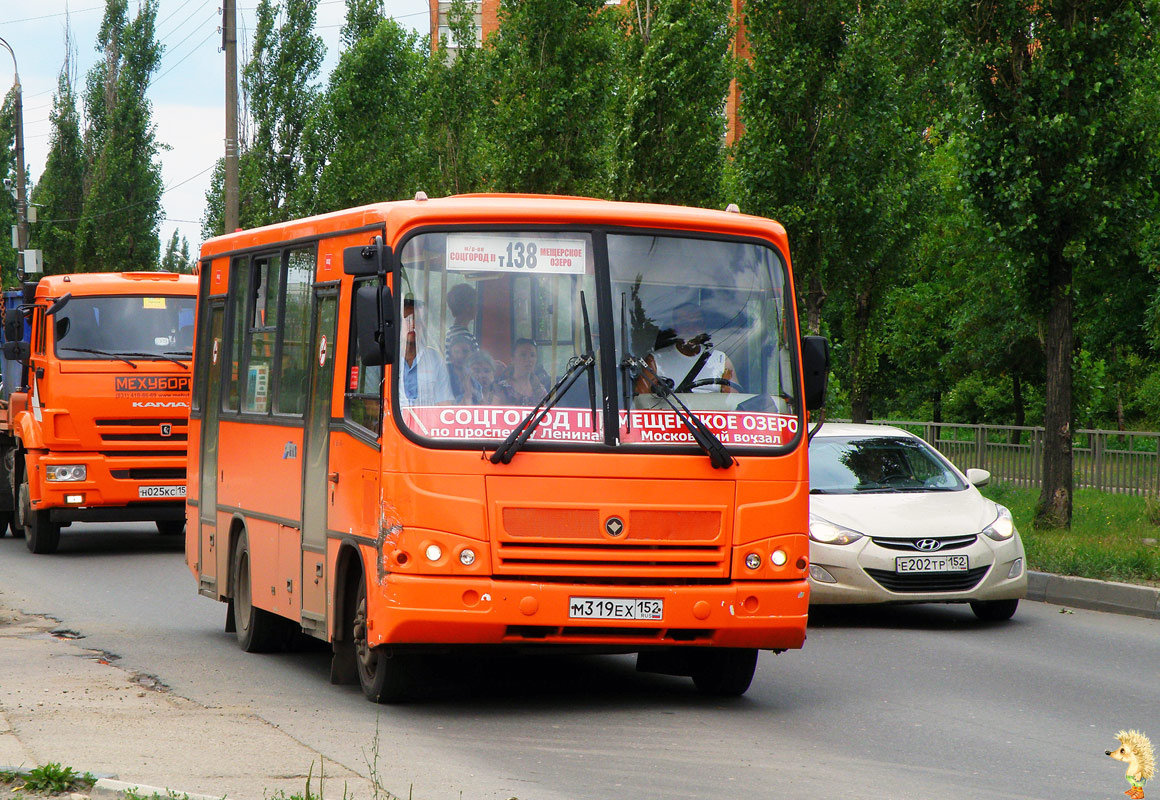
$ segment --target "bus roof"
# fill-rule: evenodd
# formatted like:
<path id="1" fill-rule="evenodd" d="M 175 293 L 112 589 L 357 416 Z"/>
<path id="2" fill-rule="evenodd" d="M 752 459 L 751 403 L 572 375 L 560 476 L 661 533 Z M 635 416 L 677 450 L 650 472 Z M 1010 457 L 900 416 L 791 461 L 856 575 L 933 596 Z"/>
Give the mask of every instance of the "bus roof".
<path id="1" fill-rule="evenodd" d="M 208 240 L 202 245 L 201 256 L 206 258 L 272 243 L 306 239 L 385 223 L 388 243 L 395 241 L 399 234 L 417 226 L 466 224 L 551 225 L 571 224 L 670 229 L 736 235 L 761 236 L 785 244 L 785 230 L 780 224 L 767 218 L 723 211 L 680 206 L 612 201 L 581 197 L 517 194 L 466 194 L 434 199 L 423 198 L 373 204 L 237 232 Z"/>
<path id="2" fill-rule="evenodd" d="M 47 276 L 38 281 L 37 297 L 58 297 L 70 291 L 74 296 L 91 295 L 159 294 L 197 296 L 198 276 L 163 272 L 95 272 Z"/>

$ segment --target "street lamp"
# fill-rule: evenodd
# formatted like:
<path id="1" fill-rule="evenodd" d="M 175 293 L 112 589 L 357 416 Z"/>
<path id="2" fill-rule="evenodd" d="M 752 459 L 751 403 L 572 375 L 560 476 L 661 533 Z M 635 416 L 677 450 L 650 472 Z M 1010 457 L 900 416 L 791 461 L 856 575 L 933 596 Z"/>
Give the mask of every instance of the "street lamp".
<path id="1" fill-rule="evenodd" d="M 14 67 L 14 91 L 16 166 L 17 234 L 17 248 L 20 253 L 17 271 L 23 276 L 23 253 L 27 249 L 29 234 L 26 191 L 22 103 L 22 92 L 15 53 L 7 41 L 0 37 L 0 43 L 12 56 Z"/>

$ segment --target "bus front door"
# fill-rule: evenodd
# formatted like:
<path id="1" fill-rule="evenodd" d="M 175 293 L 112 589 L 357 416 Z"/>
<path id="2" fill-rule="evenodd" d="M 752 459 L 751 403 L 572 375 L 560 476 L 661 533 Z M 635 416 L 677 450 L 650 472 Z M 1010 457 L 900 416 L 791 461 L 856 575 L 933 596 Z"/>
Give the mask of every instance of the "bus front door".
<path id="1" fill-rule="evenodd" d="M 218 433 L 221 403 L 222 365 L 226 357 L 223 346 L 224 318 L 224 301 L 216 300 L 207 308 L 210 316 L 207 328 L 207 341 L 198 345 L 209 348 L 207 379 L 203 382 L 204 394 L 198 398 L 202 413 L 199 483 L 198 488 L 198 538 L 199 590 L 204 594 L 216 597 L 223 593 L 227 587 L 218 585 L 218 577 L 228 575 L 225 560 L 229 555 L 216 545 L 222 543 L 217 530 Z"/>
<path id="2" fill-rule="evenodd" d="M 312 329 L 312 355 L 308 401 L 304 434 L 301 587 L 301 624 L 303 629 L 325 637 L 326 619 L 327 578 L 325 565 L 328 523 L 328 510 L 332 488 L 339 480 L 338 472 L 329 470 L 329 440 L 336 345 L 338 292 L 336 287 L 316 288 Z"/>

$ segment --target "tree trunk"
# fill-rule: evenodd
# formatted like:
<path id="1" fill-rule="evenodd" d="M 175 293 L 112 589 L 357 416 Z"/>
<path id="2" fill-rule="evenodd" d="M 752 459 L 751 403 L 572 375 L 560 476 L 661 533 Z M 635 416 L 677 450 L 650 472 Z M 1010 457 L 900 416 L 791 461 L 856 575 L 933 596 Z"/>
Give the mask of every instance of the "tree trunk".
<path id="1" fill-rule="evenodd" d="M 1014 408 L 1014 425 L 1018 428 L 1025 425 L 1025 405 L 1022 393 L 1022 386 L 1020 377 L 1018 373 L 1012 373 L 1012 396 Z M 1020 444 L 1022 431 L 1017 429 L 1012 432 L 1011 442 L 1016 445 Z"/>
<path id="2" fill-rule="evenodd" d="M 819 335 L 821 331 L 821 310 L 827 296 L 820 279 L 819 273 L 815 270 L 809 279 L 806 297 L 807 315 L 807 332 L 812 335 Z"/>
<path id="3" fill-rule="evenodd" d="M 853 377 L 851 389 L 851 417 L 853 423 L 866 423 L 870 417 L 870 386 L 871 382 L 867 364 L 870 360 L 869 326 L 872 309 L 872 301 L 869 291 L 863 291 L 858 293 L 854 299 L 854 328 L 850 351 L 850 373 Z"/>
<path id="4" fill-rule="evenodd" d="M 1073 483 L 1072 420 L 1072 358 L 1073 354 L 1072 307 L 1072 269 L 1060 251 L 1054 249 L 1048 255 L 1049 308 L 1047 318 L 1045 349 L 1046 361 L 1046 388 L 1044 421 L 1043 486 L 1037 507 L 1034 523 L 1037 528 L 1070 528 L 1072 509 Z"/>

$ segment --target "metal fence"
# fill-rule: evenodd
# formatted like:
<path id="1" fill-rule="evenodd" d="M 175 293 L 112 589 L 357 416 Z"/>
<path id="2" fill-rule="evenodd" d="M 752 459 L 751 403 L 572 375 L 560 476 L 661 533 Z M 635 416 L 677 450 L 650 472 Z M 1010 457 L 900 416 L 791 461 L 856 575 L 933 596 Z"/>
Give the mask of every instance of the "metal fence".
<path id="1" fill-rule="evenodd" d="M 1044 429 L 1039 427 L 873 420 L 872 424 L 893 425 L 917 434 L 933 445 L 960 469 L 975 467 L 990 471 L 994 480 L 1030 488 L 1040 488 L 1042 480 L 1042 457 Z M 1077 430 L 1073 439 L 1074 487 L 1095 489 L 1108 492 L 1155 497 L 1160 487 L 1160 432 L 1128 432 L 1105 430 Z"/>

